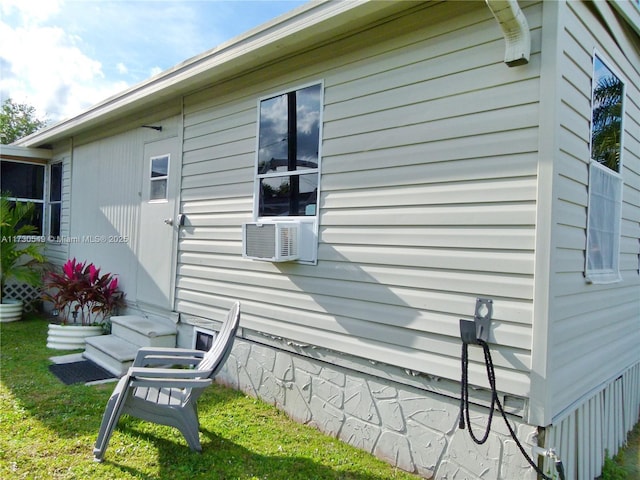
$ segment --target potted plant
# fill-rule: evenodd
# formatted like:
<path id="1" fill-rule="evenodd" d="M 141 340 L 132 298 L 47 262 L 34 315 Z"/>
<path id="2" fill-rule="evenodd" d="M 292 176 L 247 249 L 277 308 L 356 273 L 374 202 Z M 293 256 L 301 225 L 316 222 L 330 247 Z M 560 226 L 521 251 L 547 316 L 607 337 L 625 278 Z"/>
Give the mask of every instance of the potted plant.
<path id="1" fill-rule="evenodd" d="M 108 331 L 110 324 L 110 316 L 125 305 L 124 294 L 118 287 L 118 278 L 111 273 L 101 274 L 100 270 L 93 263 L 79 262 L 74 258 L 67 261 L 63 266 L 61 272 L 49 272 L 45 278 L 46 291 L 42 298 L 52 303 L 55 310 L 62 320 L 60 324 L 50 324 L 47 347 L 57 349 L 69 349 L 84 348 L 84 341 L 85 337 L 100 335 Z"/>
<path id="2" fill-rule="evenodd" d="M 9 200 L 7 196 L 3 194 L 0 198 L 0 322 L 16 321 L 21 318 L 23 305 L 21 300 L 9 299 L 5 296 L 5 288 L 9 280 L 38 287 L 42 278 L 41 271 L 38 267 L 44 263 L 44 257 L 40 251 L 41 246 L 37 243 L 30 243 L 21 241 L 37 233 L 36 227 L 28 223 L 33 217 L 35 209 L 35 204 L 31 202 L 14 202 Z"/>

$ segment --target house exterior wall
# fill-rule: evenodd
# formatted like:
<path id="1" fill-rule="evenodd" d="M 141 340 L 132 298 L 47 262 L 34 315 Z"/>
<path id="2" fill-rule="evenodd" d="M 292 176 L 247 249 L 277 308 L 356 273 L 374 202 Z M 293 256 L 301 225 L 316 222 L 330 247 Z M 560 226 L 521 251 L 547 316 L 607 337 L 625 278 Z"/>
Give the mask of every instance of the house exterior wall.
<path id="1" fill-rule="evenodd" d="M 428 4 L 402 18 L 312 53 L 260 71 L 259 77 L 218 86 L 185 98 L 184 156 L 181 201 L 187 220 L 179 245 L 176 311 L 199 317 L 232 297 L 242 300 L 244 327 L 449 379 L 459 379 L 459 318 L 472 316 L 477 295 L 496 298 L 492 336 L 500 390 L 526 398 L 529 390 L 536 184 L 537 93 L 540 5 L 532 5 L 527 14 L 533 26 L 534 55 L 529 66 L 512 70 L 503 65 L 503 39 L 486 6 L 471 2 L 461 15 L 454 4 Z M 325 97 L 318 265 L 274 264 L 241 259 L 241 224 L 252 219 L 257 107 L 258 97 L 315 80 L 324 81 Z M 480 352 L 472 351 L 471 382 L 486 385 Z M 295 75 L 285 74 L 296 64 Z"/>
<path id="2" fill-rule="evenodd" d="M 470 316 L 476 296 L 494 298 L 492 341 L 499 390 L 525 401 L 514 410 L 534 425 L 547 426 L 547 447 L 564 446 L 574 478 L 589 478 L 602 464 L 577 465 L 573 448 L 558 436 L 567 434 L 567 418 L 581 417 L 572 433 L 581 440 L 580 455 L 602 458 L 602 448 L 585 440 L 594 432 L 612 428 L 620 402 L 607 402 L 604 415 L 586 415 L 585 405 L 612 388 L 618 375 L 625 379 L 627 393 L 639 388 L 632 366 L 637 363 L 638 305 L 638 225 L 637 110 L 637 80 L 627 79 L 622 259 L 623 283 L 611 286 L 587 285 L 583 276 L 586 223 L 591 57 L 594 46 L 616 59 L 618 70 L 628 72 L 631 62 L 623 58 L 585 3 L 573 2 L 549 5 L 533 2 L 522 5 L 532 32 L 532 57 L 528 66 L 508 70 L 502 62 L 502 39 L 492 20 L 478 5 L 453 13 L 450 4 L 435 4 L 336 44 L 313 52 L 313 60 L 296 58 L 262 71 L 262 82 L 239 79 L 232 85 L 219 85 L 185 98 L 185 147 L 182 200 L 188 221 L 180 243 L 176 308 L 185 318 L 207 316 L 234 297 L 243 301 L 243 326 L 252 334 L 285 339 L 288 344 L 328 349 L 348 358 L 367 358 L 378 365 L 376 375 L 387 379 L 389 368 L 399 367 L 415 375 L 441 379 L 440 396 L 454 396 L 452 385 L 460 376 L 458 319 Z M 324 98 L 319 253 L 318 266 L 249 262 L 240 258 L 241 242 L 239 223 L 252 220 L 254 159 L 258 97 L 314 81 L 324 81 Z M 228 382 L 259 397 L 270 398 L 241 361 L 242 374 Z M 472 351 L 471 383 L 486 385 L 478 351 Z M 550 71 L 541 56 L 542 30 L 552 35 L 550 55 L 555 66 Z M 544 373 L 531 384 L 532 346 L 543 356 Z M 621 396 L 632 420 L 635 395 Z M 606 306 L 617 319 L 613 329 L 600 308 Z M 551 105 L 543 89 L 555 85 L 550 111 L 541 111 Z M 543 404 L 542 410 L 529 411 L 530 398 Z M 421 473 L 432 471 L 434 465 L 414 464 Z M 532 330 L 544 330 L 544 347 Z M 585 41 L 586 22 L 596 30 Z M 425 398 L 431 397 L 430 387 L 418 386 Z M 549 236 L 543 242 L 538 230 L 544 226 Z M 584 351 L 592 352 L 593 361 L 584 362 Z M 408 378 L 396 378 L 399 385 L 410 385 Z M 546 300 L 534 304 L 534 291 Z M 285 73 L 296 63 L 295 78 Z M 283 406 L 295 417 L 298 407 Z M 345 422 L 333 431 L 341 437 Z M 545 273 L 535 262 L 548 262 Z M 539 126 L 554 140 L 541 137 Z M 351 365 L 363 376 L 372 373 Z M 405 431 L 407 444 L 416 440 Z"/>
<path id="3" fill-rule="evenodd" d="M 539 215 L 549 214 L 548 218 L 539 220 L 538 226 L 549 223 L 550 250 L 548 255 L 540 251 L 539 262 L 548 262 L 548 273 L 538 275 L 545 267 L 537 266 L 534 324 L 540 322 L 548 331 L 534 334 L 532 386 L 532 421 L 547 426 L 545 445 L 556 449 L 563 459 L 568 478 L 591 479 L 600 474 L 606 448 L 611 456 L 625 443 L 627 434 L 638 421 L 640 404 L 639 352 L 637 346 L 640 339 L 640 194 L 640 146 L 638 132 L 640 111 L 638 107 L 640 51 L 623 26 L 609 2 L 550 2 L 545 4 L 543 45 L 541 106 L 554 105 L 549 118 L 541 120 L 541 171 L 539 180 L 550 195 L 553 204 L 549 210 L 539 208 Z M 588 196 L 588 177 L 593 57 L 595 51 L 622 76 L 625 85 L 622 175 L 624 181 L 620 252 L 621 282 L 602 285 L 588 283 L 584 276 Z"/>
<path id="4" fill-rule="evenodd" d="M 628 434 L 638 422 L 638 414 L 640 402 L 640 364 L 637 363 L 612 381 L 608 382 L 589 396 L 575 408 L 571 410 L 546 430 L 545 446 L 555 448 L 562 458 L 567 478 L 590 480 L 600 476 L 604 462 L 605 450 L 611 458 L 627 441 Z"/>
<path id="5" fill-rule="evenodd" d="M 142 162 L 142 144 L 135 131 L 129 134 L 120 135 L 74 148 L 72 186 L 73 194 L 71 204 L 73 215 L 69 232 L 69 257 L 93 263 L 106 271 L 118 274 L 121 279 L 121 287 L 130 299 L 135 299 L 135 291 L 131 287 L 136 285 L 137 263 L 135 258 L 138 224 L 139 198 L 137 193 L 140 189 Z M 121 237 L 128 240 L 122 243 L 107 240 Z"/>
<path id="6" fill-rule="evenodd" d="M 177 135 L 180 117 L 157 118 L 156 122 L 163 125 L 162 132 L 141 128 L 139 124 L 126 130 L 99 137 L 95 133 L 77 140 L 73 148 L 71 168 L 64 171 L 66 185 L 69 189 L 63 197 L 64 210 L 73 212 L 69 221 L 68 215 L 64 230 L 66 236 L 61 245 L 49 245 L 48 249 L 67 247 L 67 256 L 94 263 L 105 271 L 117 274 L 120 280 L 120 288 L 124 291 L 131 306 L 136 306 L 136 290 L 138 271 L 137 253 L 139 249 L 139 221 L 142 183 L 143 153 L 145 143 Z M 69 200 L 69 190 L 73 193 Z"/>
<path id="7" fill-rule="evenodd" d="M 617 411 L 624 405 L 624 428 L 638 416 L 638 363 L 640 195 L 638 77 L 640 57 L 606 5 L 575 2 L 521 2 L 533 37 L 528 65 L 509 69 L 503 62 L 504 38 L 484 2 L 426 2 L 351 35 L 220 83 L 213 75 L 210 87 L 182 97 L 183 117 L 165 116 L 168 133 L 183 139 L 180 211 L 187 217 L 179 235 L 174 309 L 181 315 L 179 346 L 191 346 L 192 325 L 213 326 L 233 299 L 242 301 L 242 332 L 222 379 L 227 383 L 280 406 L 293 416 L 424 476 L 478 478 L 485 476 L 477 465 L 491 457 L 491 478 L 534 478 L 500 425 L 487 447 L 476 447 L 455 427 L 460 377 L 459 318 L 472 318 L 477 297 L 493 298 L 494 308 L 490 338 L 498 388 L 524 443 L 535 443 L 536 426 L 546 427 L 545 445 L 567 455 L 572 478 L 587 478 L 600 467 L 580 465 L 580 458 L 602 457 L 602 445 L 620 444 Z M 253 220 L 255 160 L 259 98 L 321 81 L 324 93 L 318 265 L 278 264 L 242 259 L 241 224 Z M 127 237 L 126 243 L 81 242 L 69 244 L 69 256 L 85 258 L 121 275 L 129 300 L 135 303 L 141 171 L 144 143 L 159 137 L 132 121 L 127 128 L 111 126 L 78 138 L 70 156 L 71 220 L 67 227 L 71 238 Z M 601 51 L 625 77 L 627 100 L 625 107 L 624 197 L 621 253 L 622 283 L 590 286 L 584 280 L 592 48 Z M 482 353 L 471 347 L 470 383 L 487 388 Z M 478 389 L 471 394 L 479 430 L 486 422 L 488 390 Z M 594 432 L 613 431 L 606 443 L 586 445 Z M 424 412 L 442 412 L 437 421 Z M 607 36 L 613 30 L 621 47 Z M 570 437 L 582 442 L 577 450 Z"/>
<path id="8" fill-rule="evenodd" d="M 582 2 L 566 2 L 561 10 L 565 27 L 559 40 L 563 51 L 560 71 L 562 100 L 558 118 L 559 148 L 556 153 L 558 192 L 556 259 L 554 270 L 553 306 L 550 310 L 550 321 L 553 332 L 549 344 L 549 360 L 553 374 L 550 382 L 553 416 L 559 415 L 573 403 L 606 381 L 611 381 L 631 366 L 640 362 L 640 356 L 637 346 L 640 342 L 640 275 L 638 262 L 640 229 L 640 138 L 637 134 L 640 122 L 639 97 L 640 74 L 637 67 L 640 63 L 640 50 L 631 48 L 620 48 L 607 32 L 605 21 L 598 18 L 597 11 Z M 624 181 L 620 252 L 620 272 L 623 279 L 617 283 L 601 285 L 587 283 L 584 276 L 584 245 L 586 236 L 592 64 L 594 48 L 623 76 L 626 89 L 624 102 L 622 176 Z M 619 29 L 614 32 L 620 41 L 625 38 L 625 33 Z M 599 7 L 611 12 L 611 7 L 604 3 Z"/>
<path id="9" fill-rule="evenodd" d="M 296 58 L 185 97 L 181 205 L 187 219 L 179 240 L 175 307 L 185 325 L 203 325 L 202 317 L 217 319 L 233 298 L 242 301 L 242 333 L 224 378 L 227 383 L 281 406 L 292 415 L 383 457 L 405 469 L 442 479 L 462 470 L 466 478 L 480 478 L 480 459 L 490 456 L 496 460 L 495 478 L 534 478 L 501 426 L 488 447 L 472 447 L 467 432 L 456 430 L 460 369 L 459 319 L 472 317 L 477 296 L 493 298 L 495 310 L 491 340 L 499 391 L 509 395 L 515 419 L 525 417 L 529 383 L 535 241 L 541 3 L 531 3 L 526 10 L 534 41 L 530 65 L 512 70 L 503 64 L 504 46 L 500 30 L 485 5 L 473 1 L 462 10 L 452 3 L 426 4 L 403 17 Z M 241 223 L 252 221 L 258 98 L 321 80 L 324 86 L 324 97 L 318 265 L 276 264 L 242 259 Z M 350 400 L 333 405 L 322 391 L 334 389 L 338 398 L 357 396 L 372 399 L 367 409 L 395 408 L 396 419 L 374 420 L 356 417 Z M 471 383 L 487 386 L 481 351 L 471 348 Z M 446 425 L 415 419 L 415 408 L 446 413 Z M 376 399 L 369 382 L 390 383 L 397 396 Z M 320 349 L 349 364 L 342 368 L 328 366 L 337 362 L 314 358 Z M 519 420 L 521 441 L 532 442 L 536 429 Z M 488 392 L 472 392 L 475 404 L 487 405 Z M 188 327 L 179 340 L 181 347 L 192 344 Z M 274 359 L 287 365 L 304 364 L 274 372 Z M 478 409 L 478 429 L 485 424 L 487 410 Z M 315 394 L 305 386 L 309 377 L 312 385 L 322 383 Z M 285 344 L 302 350 L 300 354 L 283 351 Z M 333 385 L 324 375 L 346 379 Z"/>

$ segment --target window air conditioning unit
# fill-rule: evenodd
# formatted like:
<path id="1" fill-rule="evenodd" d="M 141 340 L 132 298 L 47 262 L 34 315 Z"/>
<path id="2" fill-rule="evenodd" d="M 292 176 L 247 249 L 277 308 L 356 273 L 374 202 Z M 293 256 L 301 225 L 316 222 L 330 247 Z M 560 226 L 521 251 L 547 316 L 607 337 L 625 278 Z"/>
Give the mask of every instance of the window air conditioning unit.
<path id="1" fill-rule="evenodd" d="M 243 257 L 258 260 L 274 262 L 282 262 L 296 260 L 301 256 L 299 251 L 300 237 L 300 223 L 296 221 L 276 221 L 272 222 L 262 222 L 247 223 L 243 224 Z"/>

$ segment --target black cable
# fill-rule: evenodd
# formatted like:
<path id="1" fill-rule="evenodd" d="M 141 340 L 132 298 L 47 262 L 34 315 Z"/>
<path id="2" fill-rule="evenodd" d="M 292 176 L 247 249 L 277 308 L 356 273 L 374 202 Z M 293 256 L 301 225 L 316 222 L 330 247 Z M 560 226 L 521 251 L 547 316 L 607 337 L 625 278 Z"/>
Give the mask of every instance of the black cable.
<path id="1" fill-rule="evenodd" d="M 491 405 L 486 430 L 484 436 L 479 440 L 472 431 L 470 419 L 468 393 L 469 386 L 468 381 L 468 343 L 463 341 L 462 350 L 462 364 L 461 393 L 460 412 L 459 429 L 465 429 L 465 418 L 471 438 L 475 443 L 480 445 L 486 442 L 488 438 L 491 426 L 495 405 L 497 405 L 500 412 L 511 435 L 523 456 L 524 456 L 531 467 L 545 480 L 554 480 L 542 471 L 529 456 L 520 442 L 507 417 L 502 404 L 497 393 L 494 366 L 488 344 L 482 340 L 477 340 L 477 342 L 483 349 L 487 374 L 491 390 Z M 564 480 L 564 469 L 561 461 L 556 461 L 556 469 L 559 474 L 561 480 Z"/>
<path id="2" fill-rule="evenodd" d="M 468 394 L 468 344 L 463 341 L 462 362 L 463 362 L 462 377 L 461 407 L 460 412 L 460 421 L 459 425 L 461 429 L 465 429 L 465 418 L 471 438 L 476 444 L 481 445 L 487 441 L 491 428 L 497 397 L 495 393 L 495 389 L 492 388 L 491 405 L 489 412 L 489 416 L 486 428 L 483 437 L 479 439 L 476 437 L 472 429 L 470 420 Z M 489 370 L 487 365 L 487 372 L 489 376 Z"/>

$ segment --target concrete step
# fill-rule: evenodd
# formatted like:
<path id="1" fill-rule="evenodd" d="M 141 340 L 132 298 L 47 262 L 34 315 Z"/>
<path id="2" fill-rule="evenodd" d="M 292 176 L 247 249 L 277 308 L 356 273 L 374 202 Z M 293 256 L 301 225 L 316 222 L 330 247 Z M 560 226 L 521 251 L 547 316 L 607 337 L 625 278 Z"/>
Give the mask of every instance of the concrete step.
<path id="1" fill-rule="evenodd" d="M 133 363 L 139 347 L 175 347 L 177 330 L 175 324 L 168 319 L 155 317 L 149 318 L 138 315 L 124 315 L 111 317 L 112 333 L 106 336 L 93 337 L 86 341 L 84 357 L 99 365 L 117 376 L 123 376 Z"/>
<path id="2" fill-rule="evenodd" d="M 174 347 L 176 343 L 176 338 L 177 330 L 175 324 L 166 319 L 154 317 L 150 318 L 137 315 L 123 315 L 111 317 L 112 329 L 112 334 L 138 346 L 165 347 Z"/>
<path id="3" fill-rule="evenodd" d="M 105 336 L 91 337 L 86 340 L 86 346 L 83 356 L 109 371 L 115 375 L 120 376 L 124 375 L 132 363 L 140 346 L 129 342 L 119 337 L 112 335 Z"/>

